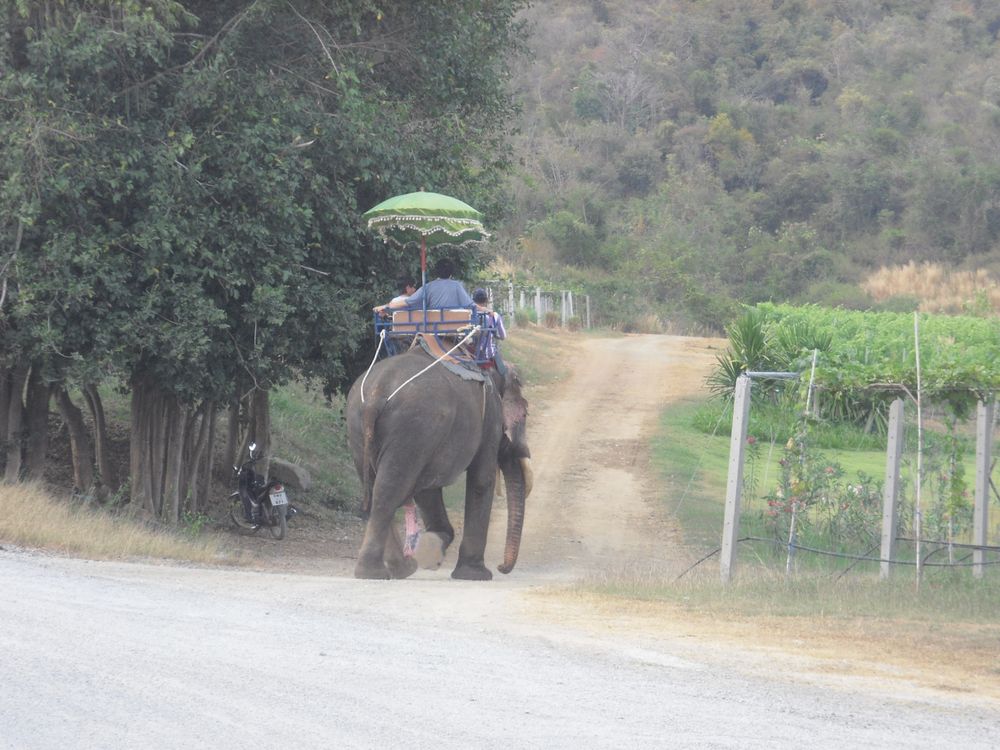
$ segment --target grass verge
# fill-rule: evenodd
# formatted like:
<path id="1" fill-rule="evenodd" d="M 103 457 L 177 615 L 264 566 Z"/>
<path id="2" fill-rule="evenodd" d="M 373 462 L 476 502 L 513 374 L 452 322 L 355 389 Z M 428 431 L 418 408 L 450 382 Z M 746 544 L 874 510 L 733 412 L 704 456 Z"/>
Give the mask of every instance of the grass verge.
<path id="1" fill-rule="evenodd" d="M 977 688 L 1000 698 L 1000 664 L 994 652 L 1000 635 L 1000 569 L 990 568 L 984 580 L 973 580 L 970 569 L 928 569 L 918 591 L 912 566 L 900 569 L 893 581 L 878 581 L 877 564 L 863 563 L 840 575 L 851 561 L 801 560 L 798 572 L 791 579 L 784 576 L 783 555 L 756 545 L 741 545 L 737 580 L 725 587 L 720 584 L 717 555 L 675 581 L 659 575 L 630 572 L 589 580 L 568 595 L 600 598 L 602 606 L 676 621 L 722 639 L 833 658 L 918 668 L 924 682 L 956 690 L 970 690 L 962 679 L 970 677 Z M 694 560 L 719 546 L 728 467 L 729 436 L 707 433 L 695 425 L 700 403 L 693 401 L 672 406 L 662 416 L 660 433 L 653 444 L 653 460 L 663 479 L 663 507 L 678 518 Z M 884 473 L 884 452 L 827 450 L 822 452 L 852 472 L 861 470 L 877 477 Z M 761 488 L 776 481 L 780 444 L 770 453 L 765 445 L 753 469 Z M 753 533 L 753 516 L 763 509 L 752 499 L 744 504 L 742 534 Z M 935 675 L 945 675 L 937 685 Z"/>
<path id="2" fill-rule="evenodd" d="M 183 532 L 154 529 L 139 522 L 98 509 L 58 500 L 37 485 L 0 485 L 0 540 L 14 545 L 44 549 L 96 559 L 116 559 L 159 558 L 204 563 L 217 563 L 225 559 L 218 541 L 213 535 L 186 539 Z"/>

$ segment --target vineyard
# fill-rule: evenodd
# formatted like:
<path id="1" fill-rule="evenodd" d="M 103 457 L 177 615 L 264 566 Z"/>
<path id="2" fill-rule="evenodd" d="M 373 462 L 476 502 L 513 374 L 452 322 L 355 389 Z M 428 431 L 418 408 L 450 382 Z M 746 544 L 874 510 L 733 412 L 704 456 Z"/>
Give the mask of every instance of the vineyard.
<path id="1" fill-rule="evenodd" d="M 899 559 L 914 559 L 906 545 L 918 535 L 929 542 L 927 559 L 963 565 L 971 554 L 960 545 L 971 541 L 976 447 L 972 417 L 977 402 L 991 402 L 1000 381 L 1000 369 L 994 355 L 1000 342 L 1000 326 L 994 318 L 859 312 L 768 304 L 750 309 L 730 327 L 730 349 L 720 357 L 708 384 L 721 399 L 697 413 L 692 422 L 704 432 L 717 436 L 729 433 L 734 380 L 743 372 L 800 372 L 799 380 L 758 379 L 754 383 L 743 483 L 746 510 L 741 533 L 774 541 L 758 545 L 757 556 L 785 556 L 793 536 L 801 547 L 818 550 L 808 564 L 828 568 L 832 557 L 839 568 L 852 567 L 851 558 L 871 556 L 879 546 L 883 510 L 887 414 L 891 403 L 902 398 L 906 406 L 902 436 L 903 456 L 898 488 L 901 499 L 896 533 L 902 542 Z M 922 525 L 915 524 L 916 497 L 923 490 Z M 914 408 L 920 398 L 922 420 Z"/>

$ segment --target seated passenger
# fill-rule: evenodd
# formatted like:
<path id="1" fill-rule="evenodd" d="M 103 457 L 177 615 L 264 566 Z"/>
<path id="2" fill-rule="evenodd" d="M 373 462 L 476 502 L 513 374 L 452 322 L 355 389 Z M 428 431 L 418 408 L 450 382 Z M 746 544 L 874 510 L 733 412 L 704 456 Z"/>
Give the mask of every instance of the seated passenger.
<path id="1" fill-rule="evenodd" d="M 435 267 L 435 279 L 405 298 L 398 297 L 384 305 L 376 306 L 373 310 L 380 313 L 403 309 L 422 309 L 425 297 L 428 309 L 472 308 L 474 303 L 462 283 L 451 278 L 455 268 L 451 260 L 445 258 L 438 261 Z"/>
<path id="2" fill-rule="evenodd" d="M 481 341 L 478 350 L 479 356 L 487 361 L 481 363 L 481 367 L 488 369 L 494 367 L 503 375 L 506 369 L 501 358 L 496 340 L 506 339 L 506 331 L 500 314 L 492 310 L 488 305 L 489 298 L 486 289 L 478 288 L 474 293 L 472 298 L 476 306 L 476 312 L 485 315 L 488 324 L 493 330 L 485 329 L 481 335 L 486 339 Z"/>
<path id="3" fill-rule="evenodd" d="M 412 277 L 407 276 L 399 279 L 397 286 L 400 294 L 392 299 L 390 303 L 400 303 L 405 304 L 405 300 L 416 292 L 417 287 Z"/>

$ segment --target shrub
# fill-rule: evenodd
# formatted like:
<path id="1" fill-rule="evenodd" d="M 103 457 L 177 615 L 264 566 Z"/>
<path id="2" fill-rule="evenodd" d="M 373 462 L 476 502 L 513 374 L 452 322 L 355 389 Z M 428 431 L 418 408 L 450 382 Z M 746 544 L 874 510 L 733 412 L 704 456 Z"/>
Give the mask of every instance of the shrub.
<path id="1" fill-rule="evenodd" d="M 537 314 L 532 308 L 523 308 L 515 310 L 514 319 L 517 326 L 524 327 L 530 324 L 537 323 Z"/>
<path id="2" fill-rule="evenodd" d="M 875 306 L 875 309 L 888 312 L 907 313 L 913 312 L 918 310 L 920 306 L 920 299 L 912 295 L 903 294 L 890 297 Z"/>
<path id="3" fill-rule="evenodd" d="M 561 314 L 555 311 L 546 311 L 544 318 L 544 325 L 548 328 L 556 328 L 560 326 L 561 322 Z"/>
<path id="4" fill-rule="evenodd" d="M 582 327 L 582 322 L 580 316 L 572 316 L 567 321 L 567 328 L 571 331 L 579 331 Z"/>

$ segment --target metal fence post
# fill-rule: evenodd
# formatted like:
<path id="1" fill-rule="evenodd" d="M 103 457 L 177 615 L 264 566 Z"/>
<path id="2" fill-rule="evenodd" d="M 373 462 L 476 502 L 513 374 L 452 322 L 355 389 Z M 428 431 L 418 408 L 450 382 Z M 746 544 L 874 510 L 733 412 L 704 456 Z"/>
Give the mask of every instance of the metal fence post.
<path id="1" fill-rule="evenodd" d="M 895 559 L 898 518 L 898 511 L 901 455 L 903 447 L 904 413 L 904 400 L 897 399 L 890 405 L 887 441 L 886 468 L 883 496 L 883 516 L 882 520 L 880 578 L 884 580 L 889 578 L 892 572 L 892 565 L 889 561 Z"/>
<path id="2" fill-rule="evenodd" d="M 741 493 L 743 481 L 743 455 L 745 447 L 750 403 L 751 379 L 748 375 L 744 374 L 739 376 L 736 382 L 731 435 L 729 467 L 721 555 L 721 578 L 723 583 L 729 583 L 734 576 L 736 561 L 736 542 L 739 530 Z"/>
<path id="3" fill-rule="evenodd" d="M 977 407 L 977 434 L 973 540 L 973 545 L 987 545 L 987 532 L 989 527 L 990 471 L 992 462 L 993 432 L 995 401 L 992 396 L 988 403 L 980 401 Z M 978 549 L 973 551 L 973 577 L 982 578 L 985 572 L 985 550 Z"/>

